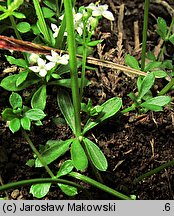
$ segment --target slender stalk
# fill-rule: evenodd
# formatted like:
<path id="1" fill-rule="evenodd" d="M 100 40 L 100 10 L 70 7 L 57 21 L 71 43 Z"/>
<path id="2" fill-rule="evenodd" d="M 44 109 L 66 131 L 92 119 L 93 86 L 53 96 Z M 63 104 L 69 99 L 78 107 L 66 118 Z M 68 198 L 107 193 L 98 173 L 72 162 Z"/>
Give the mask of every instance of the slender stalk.
<path id="1" fill-rule="evenodd" d="M 79 173 L 75 172 L 72 172 L 68 175 L 70 176 L 80 180 L 96 187 L 110 194 L 112 194 L 112 195 L 124 200 L 131 200 L 131 198 L 111 188 L 110 188 L 107 186 L 92 179 Z"/>
<path id="2" fill-rule="evenodd" d="M 144 71 L 145 63 L 146 46 L 147 44 L 147 34 L 148 26 L 149 6 L 150 0 L 145 0 L 144 11 L 144 15 L 143 30 L 143 35 L 142 46 L 142 50 L 141 65 L 141 71 Z"/>
<path id="3" fill-rule="evenodd" d="M 56 184 L 59 183 L 69 185 L 83 189 L 83 188 L 85 188 L 80 185 L 71 181 L 66 180 L 62 179 L 58 179 L 46 178 L 39 178 L 37 179 L 24 180 L 20 181 L 11 183 L 0 186 L 0 191 L 5 191 L 9 189 L 15 188 L 27 185 L 37 184 L 48 183 L 52 183 Z"/>
<path id="4" fill-rule="evenodd" d="M 44 160 L 41 155 L 35 147 L 32 142 L 25 130 L 22 129 L 22 134 L 23 136 L 26 140 L 30 146 L 32 150 L 37 156 L 41 162 L 42 164 L 45 168 L 49 175 L 53 178 L 55 177 L 53 173 L 50 169 L 46 164 Z"/>
<path id="5" fill-rule="evenodd" d="M 2 185 L 4 185 L 1 175 L 0 176 L 0 185 L 4 186 Z M 5 189 L 5 194 L 7 199 L 9 200 L 9 196 L 6 190 Z"/>
<path id="6" fill-rule="evenodd" d="M 172 78 L 169 82 L 158 94 L 158 96 L 160 96 L 166 94 L 174 84 L 174 78 Z"/>
<path id="7" fill-rule="evenodd" d="M 17 39 L 22 40 L 21 36 L 17 29 L 16 24 L 16 23 L 13 16 L 9 16 L 12 26 L 16 35 Z"/>
<path id="8" fill-rule="evenodd" d="M 135 107 L 133 106 L 129 106 L 131 107 L 126 108 L 121 111 L 121 114 L 124 114 L 131 111 L 135 110 Z"/>
<path id="9" fill-rule="evenodd" d="M 72 2 L 71 0 L 68 0 L 64 1 L 65 12 L 66 22 L 67 34 L 68 34 L 67 38 L 69 55 L 69 59 L 70 71 L 71 81 L 72 97 L 75 115 L 75 122 L 76 134 L 75 134 L 78 138 L 81 134 L 81 127 L 80 108 L 80 99 L 78 82 L 78 78 L 77 63 L 76 54 L 75 37 L 74 30 L 73 13 Z"/>
<path id="10" fill-rule="evenodd" d="M 133 181 L 133 183 L 137 183 L 145 178 L 146 178 L 153 175 L 154 174 L 155 174 L 161 171 L 162 170 L 167 168 L 171 166 L 174 166 L 174 160 L 172 160 L 168 162 L 150 171 L 140 176 Z"/>
<path id="11" fill-rule="evenodd" d="M 86 61 L 87 53 L 87 48 L 85 44 L 83 47 L 82 65 L 82 70 L 81 79 L 80 94 L 80 99 L 82 100 L 84 90 L 85 76 Z"/>
<path id="12" fill-rule="evenodd" d="M 11 16 L 13 15 L 9 16 L 13 29 L 16 35 L 17 39 L 22 40 L 22 38 L 18 30 L 17 29 L 15 20 L 13 16 Z M 26 62 L 28 62 L 27 58 L 26 53 L 22 53 Z"/>
<path id="13" fill-rule="evenodd" d="M 80 99 L 82 100 L 83 93 L 84 89 L 85 76 L 85 72 L 87 59 L 86 60 L 87 56 L 87 52 L 86 37 L 86 25 L 84 25 L 83 32 L 83 48 L 82 63 L 82 68 L 81 79 L 80 94 Z"/>

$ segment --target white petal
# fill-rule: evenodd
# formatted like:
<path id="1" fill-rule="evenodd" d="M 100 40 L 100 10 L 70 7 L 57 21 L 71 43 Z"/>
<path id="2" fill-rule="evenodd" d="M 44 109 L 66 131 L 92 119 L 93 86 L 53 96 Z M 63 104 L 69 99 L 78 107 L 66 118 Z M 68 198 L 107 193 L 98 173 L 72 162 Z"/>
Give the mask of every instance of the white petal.
<path id="1" fill-rule="evenodd" d="M 53 57 L 49 55 L 46 55 L 46 59 L 50 60 L 48 61 L 53 61 Z"/>
<path id="2" fill-rule="evenodd" d="M 40 70 L 39 74 L 41 77 L 45 77 L 47 73 L 47 70 L 43 69 L 41 70 Z"/>
<path id="3" fill-rule="evenodd" d="M 80 13 L 78 13 L 74 15 L 74 18 L 75 22 L 78 21 L 80 21 L 82 17 L 82 14 Z"/>
<path id="4" fill-rule="evenodd" d="M 40 67 L 38 66 L 32 66 L 28 68 L 34 72 L 39 72 L 40 71 Z"/>
<path id="5" fill-rule="evenodd" d="M 115 20 L 113 14 L 109 11 L 105 11 L 105 13 L 104 11 L 102 15 L 107 19 L 111 21 L 114 21 Z"/>
<path id="6" fill-rule="evenodd" d="M 102 11 L 104 11 L 108 10 L 108 5 L 106 3 L 105 5 L 101 5 L 97 7 Z"/>
<path id="7" fill-rule="evenodd" d="M 81 36 L 83 32 L 83 31 L 81 27 L 77 27 L 77 29 L 76 29 L 79 35 Z"/>
<path id="8" fill-rule="evenodd" d="M 96 6 L 94 3 L 90 3 L 86 8 L 88 8 L 92 10 L 96 10 L 97 7 Z"/>
<path id="9" fill-rule="evenodd" d="M 34 53 L 32 53 L 29 58 L 29 61 L 32 63 L 36 63 L 38 61 L 39 55 L 38 55 Z"/>
<path id="10" fill-rule="evenodd" d="M 102 14 L 103 13 L 99 10 L 95 10 L 91 13 L 93 14 L 91 15 L 96 17 L 97 16 L 101 16 Z"/>
<path id="11" fill-rule="evenodd" d="M 56 58 L 60 56 L 55 52 L 55 51 L 51 50 L 51 54 L 53 58 Z"/>
<path id="12" fill-rule="evenodd" d="M 39 57 L 38 60 L 38 66 L 40 67 L 44 67 L 46 63 L 43 59 Z"/>
<path id="13" fill-rule="evenodd" d="M 63 58 L 62 58 L 57 61 L 57 62 L 63 65 L 67 65 L 68 64 L 68 60 Z"/>
<path id="14" fill-rule="evenodd" d="M 58 31 L 53 33 L 53 37 L 56 38 L 58 35 Z"/>
<path id="15" fill-rule="evenodd" d="M 58 18 L 61 20 L 63 20 L 64 16 L 64 14 Z"/>
<path id="16" fill-rule="evenodd" d="M 67 60 L 69 60 L 69 55 L 67 54 L 65 54 L 61 57 L 64 58 Z"/>
<path id="17" fill-rule="evenodd" d="M 55 65 L 57 63 L 53 62 L 50 62 L 46 64 L 45 67 L 45 68 L 47 71 L 52 69 Z"/>
<path id="18" fill-rule="evenodd" d="M 51 23 L 51 27 L 54 32 L 58 31 L 58 29 L 57 25 Z"/>

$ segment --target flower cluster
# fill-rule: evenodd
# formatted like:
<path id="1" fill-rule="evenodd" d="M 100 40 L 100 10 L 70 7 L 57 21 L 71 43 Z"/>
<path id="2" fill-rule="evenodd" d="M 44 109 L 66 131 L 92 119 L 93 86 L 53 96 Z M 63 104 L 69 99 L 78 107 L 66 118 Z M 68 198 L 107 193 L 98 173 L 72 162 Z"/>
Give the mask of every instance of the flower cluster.
<path id="1" fill-rule="evenodd" d="M 36 54 L 31 54 L 30 58 L 30 62 L 33 63 L 37 63 L 37 66 L 33 66 L 29 67 L 30 70 L 34 72 L 39 73 L 39 74 L 41 77 L 45 77 L 46 76 L 48 71 L 52 69 L 57 64 L 61 64 L 66 65 L 68 64 L 69 56 L 68 54 L 65 54 L 61 56 L 57 53 L 55 51 L 51 50 L 51 55 L 46 55 L 46 59 L 50 61 L 48 63 Z"/>
<path id="2" fill-rule="evenodd" d="M 111 21 L 114 21 L 114 17 L 112 13 L 108 10 L 108 6 L 107 4 L 103 5 L 100 5 L 92 3 L 85 8 L 86 7 L 82 8 L 85 9 L 78 12 L 76 14 L 74 9 L 73 11 L 74 21 L 74 25 L 75 29 L 80 36 L 81 36 L 83 32 L 84 24 L 83 22 L 86 15 L 86 14 L 89 14 L 89 16 L 87 15 L 88 21 L 86 25 L 88 32 L 89 30 L 90 32 L 91 26 L 94 30 L 93 23 L 98 23 L 98 19 L 102 16 Z M 56 38 L 58 34 L 59 30 L 59 27 L 56 26 L 56 24 L 51 24 L 51 27 L 54 33 L 53 32 L 53 37 Z M 62 20 L 64 16 L 63 14 L 59 19 Z M 65 31 L 64 36 L 67 36 L 67 32 L 66 33 Z"/>

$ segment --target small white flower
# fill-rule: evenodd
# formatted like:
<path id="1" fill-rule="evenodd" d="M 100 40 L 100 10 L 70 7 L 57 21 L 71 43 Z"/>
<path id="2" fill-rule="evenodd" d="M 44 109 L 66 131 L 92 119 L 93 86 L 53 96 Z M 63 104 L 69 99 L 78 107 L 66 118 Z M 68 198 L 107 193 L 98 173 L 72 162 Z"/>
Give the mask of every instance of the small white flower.
<path id="1" fill-rule="evenodd" d="M 46 63 L 46 61 L 39 57 L 37 61 L 38 66 L 32 66 L 28 68 L 34 72 L 39 73 L 39 74 L 41 77 L 45 77 L 47 73 L 47 71 L 51 70 L 55 65 L 56 64 L 52 62 Z"/>
<path id="2" fill-rule="evenodd" d="M 96 17 L 97 16 L 102 16 L 111 21 L 114 21 L 114 17 L 112 13 L 109 11 L 108 10 L 108 5 L 104 4 L 106 5 L 96 5 L 93 3 L 91 3 L 87 8 L 91 9 L 92 11 L 92 16 Z"/>
<path id="3" fill-rule="evenodd" d="M 59 63 L 60 64 L 67 65 L 68 64 L 69 56 L 68 54 L 65 54 L 61 56 L 57 53 L 55 51 L 51 50 L 51 56 L 49 55 L 46 56 L 47 59 L 54 64 Z"/>
<path id="4" fill-rule="evenodd" d="M 32 53 L 29 57 L 30 64 L 31 63 L 36 63 L 38 61 L 39 55 L 34 53 Z"/>
<path id="5" fill-rule="evenodd" d="M 81 13 L 75 13 L 75 11 L 73 8 L 73 12 L 74 26 L 75 29 L 81 37 L 82 33 L 83 33 L 83 26 L 84 28 L 82 20 L 83 14 Z M 64 14 L 58 18 L 61 20 L 63 20 Z"/>
<path id="6" fill-rule="evenodd" d="M 60 25 L 58 28 L 56 24 L 51 23 L 51 26 L 53 33 L 54 31 L 53 36 L 55 39 L 58 35 L 60 29 Z M 67 32 L 64 32 L 64 36 L 67 36 Z"/>

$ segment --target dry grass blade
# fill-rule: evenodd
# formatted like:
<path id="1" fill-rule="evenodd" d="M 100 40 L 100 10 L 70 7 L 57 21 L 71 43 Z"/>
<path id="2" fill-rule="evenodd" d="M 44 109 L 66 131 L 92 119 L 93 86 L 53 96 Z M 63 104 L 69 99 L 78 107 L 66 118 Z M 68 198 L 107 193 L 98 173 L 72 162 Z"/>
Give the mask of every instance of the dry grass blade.
<path id="1" fill-rule="evenodd" d="M 34 53 L 47 55 L 45 54 L 50 54 L 50 51 L 53 50 L 59 53 L 67 53 L 66 51 L 55 49 L 50 47 L 37 44 L 30 42 L 19 40 L 12 38 L 11 38 L 4 36 L 0 36 L 0 48 L 9 50 L 13 50 L 17 51 Z M 94 65 L 110 68 L 120 70 L 129 73 L 133 73 L 131 74 L 146 76 L 147 74 L 147 73 L 136 70 L 129 67 L 125 66 L 115 63 L 109 61 L 101 60 L 91 57 L 87 57 L 87 62 Z M 81 55 L 77 55 L 78 58 L 82 58 L 82 56 Z"/>

